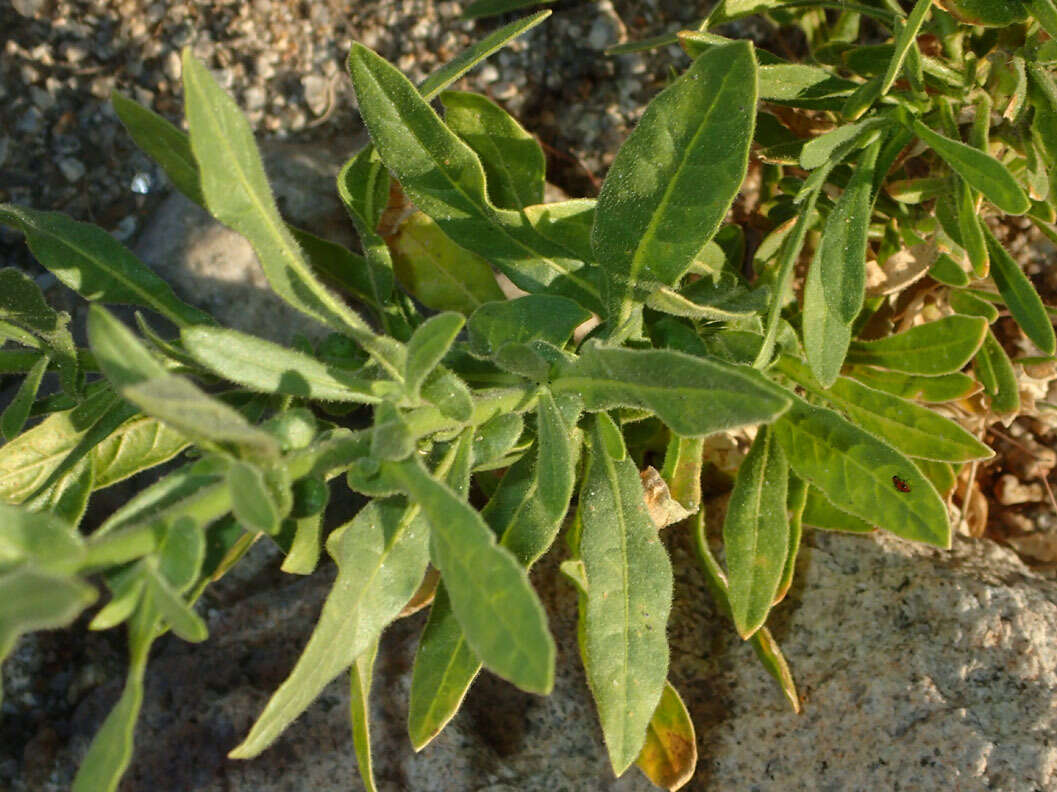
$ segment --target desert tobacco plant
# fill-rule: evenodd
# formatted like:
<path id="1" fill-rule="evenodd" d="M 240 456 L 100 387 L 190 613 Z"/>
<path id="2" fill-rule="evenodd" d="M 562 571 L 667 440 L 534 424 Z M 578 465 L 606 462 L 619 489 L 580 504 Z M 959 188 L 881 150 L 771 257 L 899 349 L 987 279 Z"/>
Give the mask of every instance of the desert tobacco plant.
<path id="1" fill-rule="evenodd" d="M 56 214 L 0 205 L 0 221 L 22 231 L 40 262 L 89 301 L 86 350 L 75 346 L 67 315 L 51 310 L 34 282 L 12 269 L 0 271 L 0 338 L 0 370 L 25 374 L 0 424 L 0 658 L 24 632 L 66 626 L 108 591 L 89 628 L 127 627 L 131 662 L 124 692 L 93 742 L 76 777 L 76 792 L 114 790 L 129 760 L 151 642 L 168 629 L 189 642 L 208 638 L 193 603 L 262 536 L 281 547 L 287 573 L 310 574 L 324 548 L 337 564 L 337 579 L 301 658 L 230 756 L 249 759 L 264 751 L 337 675 L 350 672 L 354 745 L 366 786 L 372 790 L 367 701 L 379 638 L 388 624 L 423 606 L 431 607 L 413 666 L 408 728 L 416 751 L 446 727 L 482 667 L 535 694 L 552 690 L 556 648 L 526 570 L 548 551 L 563 554 L 562 570 L 579 592 L 581 654 L 615 775 L 637 763 L 656 784 L 675 789 L 692 775 L 696 756 L 665 750 L 672 734 L 693 746 L 693 725 L 667 674 L 672 568 L 658 529 L 687 520 L 706 581 L 795 708 L 799 702 L 789 669 L 765 622 L 790 585 L 803 526 L 856 531 L 879 529 L 944 548 L 952 541 L 947 504 L 960 466 L 992 455 L 975 436 L 928 404 L 1009 415 L 1019 409 L 1015 367 L 990 326 L 1007 310 L 1043 359 L 1056 352 L 1050 312 L 985 220 L 1020 213 L 1054 237 L 1057 89 L 1049 72 L 1057 14 L 1050 0 L 992 6 L 921 1 L 907 14 L 893 2 L 873 4 L 721 3 L 700 29 L 677 35 L 693 62 L 652 101 L 614 161 L 597 198 L 544 203 L 544 156 L 533 137 L 487 97 L 446 89 L 475 64 L 549 15 L 543 11 L 499 30 L 416 86 L 371 50 L 354 45 L 347 64 L 371 142 L 344 165 L 336 185 L 361 241 L 359 254 L 286 224 L 275 206 L 248 123 L 204 67 L 185 52 L 183 74 L 188 134 L 118 94 L 113 106 L 135 141 L 165 169 L 174 187 L 250 240 L 275 291 L 330 333 L 289 347 L 219 326 L 209 315 L 185 303 L 107 232 Z M 732 431 L 753 439 L 735 478 L 723 529 L 724 568 L 705 541 L 701 484 L 707 438 Z M 804 30 L 806 63 L 793 63 L 708 29 L 751 12 Z M 168 461 L 168 471 L 88 533 L 79 530 L 91 493 Z M 724 224 L 751 162 L 760 177 L 755 251 L 739 225 Z M 356 517 L 324 536 L 322 521 L 335 486 L 364 496 Z M 148 310 L 159 331 L 140 313 L 134 330 L 103 305 L 127 304 Z M 379 225 L 395 199 L 408 217 L 383 236 Z M 496 281 L 497 270 L 520 291 L 509 299 Z M 858 45 L 861 30 L 887 43 Z M 49 374 L 60 387 L 37 393 Z"/>

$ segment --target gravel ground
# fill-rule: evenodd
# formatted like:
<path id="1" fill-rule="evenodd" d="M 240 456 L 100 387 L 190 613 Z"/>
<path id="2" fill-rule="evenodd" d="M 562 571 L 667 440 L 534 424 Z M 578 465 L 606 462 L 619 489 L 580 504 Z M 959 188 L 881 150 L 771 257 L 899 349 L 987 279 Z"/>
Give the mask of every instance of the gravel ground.
<path id="1" fill-rule="evenodd" d="M 164 176 L 129 140 L 108 103 L 111 90 L 121 91 L 177 123 L 183 123 L 179 51 L 186 46 L 210 67 L 248 115 L 260 138 L 305 142 L 341 138 L 357 125 L 355 102 L 343 62 L 353 40 L 374 48 L 416 81 L 518 13 L 473 22 L 460 19 L 461 3 L 454 0 L 279 0 L 151 2 L 147 0 L 0 0 L 0 29 L 5 33 L 0 54 L 0 200 L 67 213 L 99 224 L 124 240 L 132 239 L 165 187 Z M 599 50 L 614 43 L 683 27 L 704 15 L 708 4 L 675 0 L 571 1 L 552 4 L 555 16 L 473 71 L 458 87 L 490 94 L 538 135 L 552 155 L 552 177 L 577 194 L 590 194 L 647 100 L 660 88 L 668 66 L 687 62 L 676 46 L 647 55 L 605 56 Z M 0 261 L 40 272 L 15 233 L 0 229 Z"/>

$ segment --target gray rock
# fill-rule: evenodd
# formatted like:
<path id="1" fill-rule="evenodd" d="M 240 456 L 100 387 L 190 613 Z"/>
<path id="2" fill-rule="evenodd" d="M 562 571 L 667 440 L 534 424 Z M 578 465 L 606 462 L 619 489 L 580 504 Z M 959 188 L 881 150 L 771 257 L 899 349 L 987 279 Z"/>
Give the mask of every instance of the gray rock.
<path id="1" fill-rule="evenodd" d="M 1009 551 L 987 541 L 958 540 L 950 553 L 921 549 L 888 537 L 808 534 L 793 591 L 771 620 L 804 698 L 804 714 L 797 716 L 706 594 L 684 535 L 667 535 L 676 571 L 676 605 L 669 628 L 672 650 L 670 677 L 683 694 L 697 727 L 700 762 L 688 790 L 1045 790 L 1057 785 L 1057 756 L 1050 737 L 1057 723 L 1054 692 L 1057 681 L 1057 586 L 1034 575 Z M 339 679 L 265 754 L 247 763 L 225 759 L 293 664 L 333 577 L 326 571 L 308 579 L 256 579 L 239 594 L 219 586 L 209 642 L 196 647 L 166 638 L 151 663 L 143 717 L 137 735 L 137 753 L 124 788 L 131 792 L 329 790 L 360 790 L 346 721 L 347 681 Z M 552 697 L 526 695 L 485 673 L 477 679 L 459 715 L 421 754 L 412 753 L 404 733 L 411 662 L 423 614 L 398 622 L 386 633 L 376 670 L 372 703 L 376 771 L 381 789 L 646 792 L 651 786 L 636 768 L 613 780 L 576 651 L 576 594 L 559 576 L 553 552 L 533 575 L 558 642 L 558 673 Z M 56 765 L 70 764 L 120 692 L 115 680 L 86 698 L 72 722 L 73 741 Z"/>

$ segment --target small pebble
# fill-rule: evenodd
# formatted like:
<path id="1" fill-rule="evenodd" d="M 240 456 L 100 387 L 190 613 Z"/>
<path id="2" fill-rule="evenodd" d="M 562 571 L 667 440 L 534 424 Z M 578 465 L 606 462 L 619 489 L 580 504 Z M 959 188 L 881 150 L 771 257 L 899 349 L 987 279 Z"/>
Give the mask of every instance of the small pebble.
<path id="1" fill-rule="evenodd" d="M 68 182 L 75 183 L 81 180 L 84 176 L 86 172 L 86 167 L 81 161 L 75 158 L 69 157 L 60 160 L 58 164 L 61 172 Z"/>
<path id="2" fill-rule="evenodd" d="M 182 73 L 182 64 L 180 56 L 177 51 L 170 51 L 166 57 L 164 67 L 164 72 L 168 78 L 174 82 L 179 81 Z"/>
<path id="3" fill-rule="evenodd" d="M 301 80 L 306 103 L 311 111 L 318 116 L 325 112 L 329 103 L 329 82 L 326 78 L 316 75 L 308 75 Z"/>

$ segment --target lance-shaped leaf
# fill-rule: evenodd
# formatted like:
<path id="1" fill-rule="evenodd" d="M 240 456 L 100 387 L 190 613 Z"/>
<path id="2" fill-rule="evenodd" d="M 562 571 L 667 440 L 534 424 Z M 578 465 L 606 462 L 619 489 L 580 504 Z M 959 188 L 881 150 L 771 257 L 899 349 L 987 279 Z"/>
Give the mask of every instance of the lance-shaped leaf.
<path id="1" fill-rule="evenodd" d="M 789 667 L 779 647 L 767 627 L 762 627 L 749 638 L 750 645 L 768 673 L 775 679 L 795 713 L 800 713 L 800 700 Z M 709 589 L 721 610 L 730 615 L 729 588 L 725 574 L 709 548 L 705 533 L 705 512 L 701 509 L 692 519 L 694 546 L 695 552 Z"/>
<path id="2" fill-rule="evenodd" d="M 881 88 L 881 95 L 886 94 L 893 84 L 901 71 L 909 51 L 916 46 L 916 38 L 932 4 L 930 0 L 917 0 L 910 14 L 901 25 L 896 40 L 892 58 L 885 73 Z"/>
<path id="3" fill-rule="evenodd" d="M 896 448 L 911 457 L 958 462 L 987 459 L 993 456 L 993 452 L 961 426 L 931 410 L 895 395 L 871 388 L 851 378 L 840 377 L 827 389 L 823 389 L 796 359 L 784 356 L 778 362 L 779 369 L 800 384 L 847 415 L 863 428 L 875 435 L 884 438 Z"/>
<path id="4" fill-rule="evenodd" d="M 406 219 L 394 236 L 389 239 L 396 276 L 403 287 L 426 307 L 441 311 L 456 311 L 468 315 L 486 302 L 506 299 L 486 259 L 455 244 L 430 217 L 420 211 Z"/>
<path id="5" fill-rule="evenodd" d="M 491 356 L 496 354 L 507 344 L 543 340 L 559 348 L 564 346 L 578 325 L 590 318 L 590 313 L 571 299 L 550 295 L 529 295 L 509 300 L 488 302 L 475 310 L 468 320 L 467 327 L 471 349 L 477 354 Z"/>
<path id="6" fill-rule="evenodd" d="M 408 342 L 405 375 L 405 384 L 410 397 L 416 400 L 421 385 L 440 363 L 449 350 L 465 321 L 464 317 L 457 313 L 449 312 L 433 316 L 417 328 Z"/>
<path id="7" fill-rule="evenodd" d="M 646 731 L 665 685 L 669 657 L 666 629 L 671 603 L 673 580 L 670 561 L 645 506 L 639 472 L 629 456 L 617 461 L 610 453 L 596 423 L 590 442 L 590 451 L 578 513 L 581 529 L 578 552 L 583 564 L 588 588 L 580 596 L 580 644 L 586 674 L 596 705 L 614 774 L 620 776 L 636 759 L 646 739 Z"/>
<path id="8" fill-rule="evenodd" d="M 68 326 L 70 318 L 67 313 L 55 311 L 48 305 L 40 288 L 33 280 L 20 271 L 13 268 L 0 269 L 0 319 L 6 330 L 0 336 L 8 335 L 24 345 L 37 346 L 36 339 L 42 341 L 49 351 L 48 356 L 58 365 L 64 390 L 71 394 L 77 390 L 77 352 L 73 338 Z"/>
<path id="9" fill-rule="evenodd" d="M 450 594 L 452 606 L 471 648 L 488 669 L 530 692 L 548 693 L 553 685 L 555 646 L 547 627 L 543 609 L 522 568 L 509 551 L 496 545 L 494 536 L 479 514 L 446 486 L 429 475 L 418 460 L 413 458 L 402 462 L 382 462 L 383 473 L 397 483 L 421 508 L 431 530 L 431 559 L 441 572 L 444 584 Z"/>
<path id="10" fill-rule="evenodd" d="M 115 409 L 119 400 L 108 387 L 92 392 L 81 405 L 71 410 L 55 413 L 0 448 L 0 500 L 10 503 L 20 503 L 52 482 L 75 462 L 75 453 L 87 453 L 110 432 L 101 437 L 93 436 L 91 443 L 85 443 L 90 431 Z"/>
<path id="11" fill-rule="evenodd" d="M 207 69 L 192 56 L 189 48 L 185 48 L 183 59 L 183 74 L 186 110 L 193 154 L 199 166 L 201 190 L 209 210 L 220 221 L 245 236 L 255 251 L 272 288 L 291 305 L 333 329 L 348 334 L 388 368 L 395 368 L 401 363 L 402 351 L 394 341 L 377 337 L 359 316 L 323 287 L 311 271 L 300 249 L 280 217 L 248 122 L 228 95 L 220 88 Z"/>
<path id="12" fill-rule="evenodd" d="M 865 258 L 868 229 L 873 201 L 872 186 L 874 171 L 881 145 L 880 138 L 866 148 L 853 167 L 852 176 L 826 221 L 820 246 L 819 262 L 823 292 L 828 306 L 846 326 L 854 321 L 862 307 L 865 289 L 866 269 Z"/>
<path id="13" fill-rule="evenodd" d="M 481 662 L 470 647 L 452 608 L 446 587 L 439 585 L 414 661 L 408 709 L 408 732 L 413 748 L 419 752 L 440 732 L 457 712 L 471 684 L 481 668 Z"/>
<path id="14" fill-rule="evenodd" d="M 574 420 L 565 419 L 549 393 L 543 392 L 539 401 L 537 453 L 525 455 L 508 469 L 482 515 L 500 540 L 501 545 L 510 549 L 524 566 L 531 566 L 551 545 L 564 518 L 574 485 L 580 443 Z M 455 618 L 447 592 L 442 584 L 438 590 L 415 660 L 409 706 L 409 734 L 415 750 L 421 750 L 454 716 L 481 666 Z"/>
<path id="15" fill-rule="evenodd" d="M 93 224 L 79 222 L 59 213 L 44 212 L 3 204 L 0 208 L 0 221 L 24 231 L 30 248 L 41 264 L 47 268 L 64 284 L 90 301 L 138 305 L 153 310 L 179 326 L 214 323 L 209 315 L 179 300 L 168 285 L 111 235 Z"/>
<path id="16" fill-rule="evenodd" d="M 196 204 L 205 207 L 205 200 L 200 189 L 198 167 L 193 154 L 188 136 L 160 115 L 115 91 L 110 96 L 115 113 L 138 147 L 150 156 L 165 172 L 173 186 Z"/>
<path id="17" fill-rule="evenodd" d="M 263 456 L 274 456 L 278 450 L 277 443 L 271 435 L 251 425 L 233 408 L 207 394 L 187 379 L 168 373 L 162 364 L 155 360 L 131 331 L 99 305 L 93 305 L 89 312 L 88 331 L 91 346 L 108 379 L 125 399 L 186 435 L 216 442 L 232 442 Z"/>
<path id="18" fill-rule="evenodd" d="M 181 336 L 184 347 L 195 361 L 217 375 L 261 393 L 278 393 L 317 400 L 363 403 L 378 403 L 388 393 L 395 393 L 394 385 L 385 381 L 359 376 L 357 372 L 326 365 L 313 357 L 248 334 L 224 328 L 189 328 Z"/>
<path id="19" fill-rule="evenodd" d="M 729 599 L 735 626 L 742 638 L 748 638 L 763 625 L 774 601 L 788 552 L 790 527 L 786 508 L 788 481 L 788 465 L 784 453 L 771 432 L 764 428 L 757 435 L 749 453 L 739 469 L 725 519 L 723 531 L 729 582 Z"/>
<path id="20" fill-rule="evenodd" d="M 793 407 L 774 423 L 774 432 L 796 474 L 816 487 L 841 508 L 898 536 L 949 548 L 951 535 L 946 508 L 932 485 L 907 458 L 889 445 L 851 423 L 832 410 L 813 406 L 794 396 Z M 905 492 L 893 483 L 897 477 L 909 488 Z"/>
<path id="21" fill-rule="evenodd" d="M 604 266 L 609 282 L 608 310 L 628 312 L 633 286 L 642 279 L 671 286 L 687 270 L 696 255 L 714 234 L 744 180 L 754 124 L 757 86 L 756 62 L 752 46 L 743 41 L 709 50 L 648 105 L 644 115 L 616 155 L 598 199 L 592 241 L 596 259 Z"/>
<path id="22" fill-rule="evenodd" d="M 953 195 L 956 212 L 957 225 L 960 236 L 956 240 L 966 251 L 974 274 L 979 278 L 986 277 L 989 271 L 989 257 L 983 224 L 978 212 L 977 203 L 967 182 L 958 178 Z"/>
<path id="23" fill-rule="evenodd" d="M 990 399 L 991 409 L 998 414 L 1010 414 L 1019 412 L 1020 406 L 1019 386 L 1015 370 L 1005 350 L 989 328 L 983 343 L 974 360 L 974 369 L 979 380 Z"/>
<path id="24" fill-rule="evenodd" d="M 1052 322 L 1040 297 L 1030 281 L 1015 261 L 989 230 L 985 229 L 987 245 L 992 263 L 991 274 L 1005 303 L 1023 331 L 1044 354 L 1053 356 L 1057 351 L 1057 341 Z"/>
<path id="25" fill-rule="evenodd" d="M 14 397 L 0 415 L 0 435 L 9 441 L 15 438 L 21 431 L 28 417 L 42 380 L 50 362 L 47 357 L 42 356 L 33 366 L 22 381 Z"/>
<path id="26" fill-rule="evenodd" d="M 327 549 L 338 565 L 338 575 L 309 642 L 290 675 L 273 695 L 244 741 L 229 754 L 233 758 L 251 758 L 265 749 L 316 697 L 331 680 L 351 665 L 377 638 L 386 625 L 393 620 L 418 587 L 428 560 L 428 532 L 425 520 L 417 515 L 417 508 L 407 506 L 403 499 L 373 500 L 351 521 L 334 532 L 327 540 Z"/>
<path id="27" fill-rule="evenodd" d="M 142 705 L 145 673 L 150 647 L 159 632 L 160 614 L 149 595 L 141 601 L 129 626 L 129 666 L 122 694 L 94 737 L 74 779 L 72 792 L 114 792 L 131 759 L 135 726 Z"/>
<path id="28" fill-rule="evenodd" d="M 819 529 L 856 533 L 869 533 L 877 530 L 873 524 L 841 510 L 816 488 L 809 486 L 802 517 L 803 523 Z"/>
<path id="29" fill-rule="evenodd" d="M 591 306 L 599 302 L 599 289 L 582 274 L 583 262 L 570 258 L 566 250 L 536 233 L 522 213 L 495 207 L 486 194 L 484 169 L 473 150 L 448 129 L 420 93 L 399 71 L 364 46 L 355 43 L 347 59 L 362 117 L 387 168 L 396 176 L 414 204 L 432 218 L 454 243 L 493 262 L 525 291 L 560 290 Z"/>
<path id="30" fill-rule="evenodd" d="M 639 407 L 653 412 L 675 432 L 684 436 L 698 436 L 772 420 L 788 408 L 789 400 L 782 390 L 754 370 L 708 358 L 699 358 L 669 350 L 637 350 L 607 347 L 594 341 L 583 345 L 581 355 L 573 362 L 562 366 L 550 385 L 554 393 L 576 392 L 583 397 L 586 410 L 597 411 L 619 406 Z"/>
<path id="31" fill-rule="evenodd" d="M 94 489 L 101 489 L 169 460 L 190 444 L 186 436 L 170 428 L 155 418 L 144 416 L 137 416 L 123 424 L 101 443 L 92 449 L 94 472 Z"/>
<path id="32" fill-rule="evenodd" d="M 838 377 L 851 341 L 851 325 L 842 320 L 835 309 L 826 299 L 822 270 L 820 248 L 816 253 L 808 271 L 805 283 L 802 323 L 802 330 L 805 354 L 814 376 L 825 385 L 830 384 Z"/>
<path id="33" fill-rule="evenodd" d="M 987 321 L 981 317 L 974 317 L 955 314 L 941 319 L 912 327 L 906 331 L 876 340 L 851 342 L 847 358 L 848 362 L 877 366 L 899 372 L 929 376 L 943 375 L 958 371 L 971 359 L 982 343 L 987 327 Z"/>
<path id="34" fill-rule="evenodd" d="M 956 172 L 971 186 L 980 192 L 997 207 L 1008 214 L 1019 215 L 1029 211 L 1030 200 L 1008 169 L 994 157 L 973 147 L 934 132 L 919 121 L 914 121 L 912 127 L 915 134 L 930 147 Z"/>
<path id="35" fill-rule="evenodd" d="M 885 126 L 889 123 L 886 119 L 872 118 L 860 122 L 845 124 L 816 137 L 804 144 L 799 163 L 804 169 L 813 170 L 832 161 L 839 161 L 848 150 L 850 145 L 861 137 Z"/>
<path id="36" fill-rule="evenodd" d="M 552 12 L 548 10 L 543 10 L 514 21 L 500 28 L 465 50 L 429 75 L 419 86 L 420 93 L 427 101 L 432 99 L 475 66 L 516 38 L 544 21 Z"/>
<path id="37" fill-rule="evenodd" d="M 958 372 L 935 376 L 919 376 L 864 366 L 853 366 L 848 371 L 849 375 L 874 389 L 879 390 L 908 399 L 916 399 L 931 403 L 943 403 L 967 397 L 980 388 L 970 375 Z"/>
<path id="38" fill-rule="evenodd" d="M 516 121 L 499 106 L 483 95 L 468 92 L 446 91 L 439 97 L 445 109 L 445 121 L 448 127 L 474 150 L 480 159 L 486 175 L 488 195 L 497 207 L 514 210 L 542 203 L 545 178 L 545 157 L 539 143 Z"/>
<path id="39" fill-rule="evenodd" d="M 357 657 L 350 670 L 350 718 L 353 734 L 353 744 L 357 759 L 359 773 L 366 792 L 376 792 L 371 751 L 369 697 L 374 666 L 378 650 L 379 639 L 375 639 L 363 653 Z"/>
<path id="40" fill-rule="evenodd" d="M 695 731 L 691 717 L 677 690 L 668 680 L 659 702 L 650 721 L 645 742 L 636 761 L 637 765 L 655 785 L 674 792 L 690 780 L 696 769 L 698 755 Z"/>

